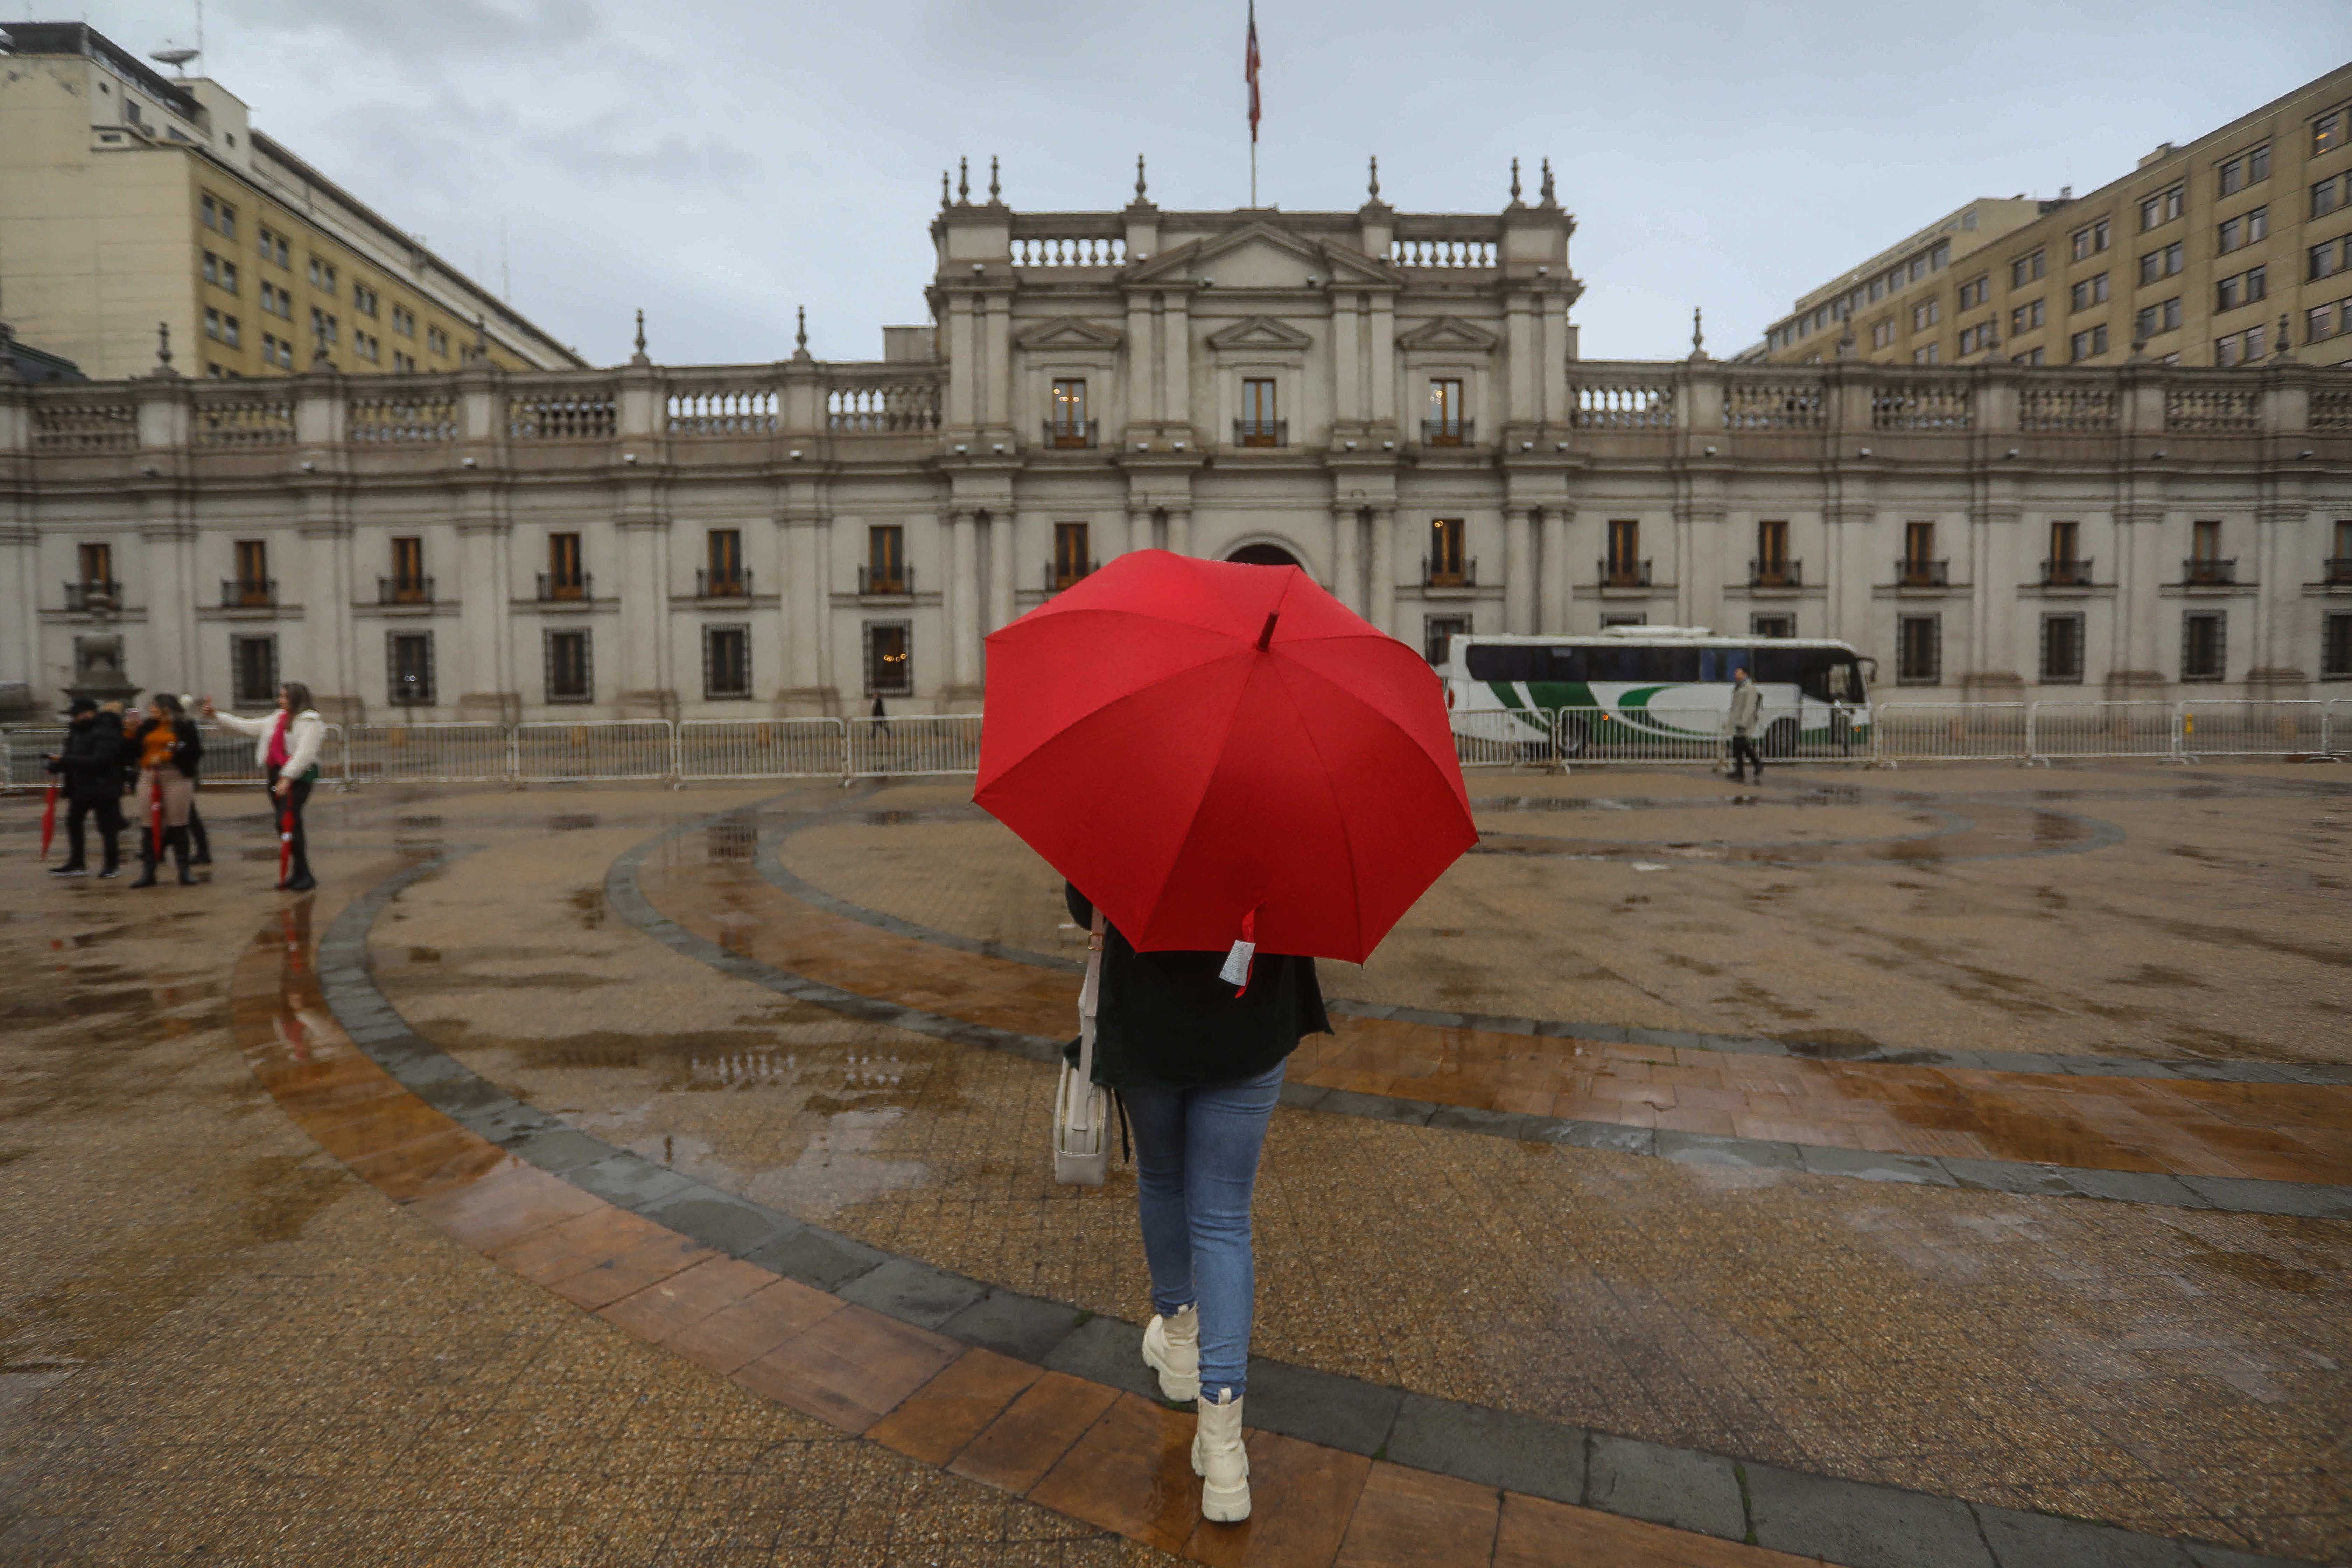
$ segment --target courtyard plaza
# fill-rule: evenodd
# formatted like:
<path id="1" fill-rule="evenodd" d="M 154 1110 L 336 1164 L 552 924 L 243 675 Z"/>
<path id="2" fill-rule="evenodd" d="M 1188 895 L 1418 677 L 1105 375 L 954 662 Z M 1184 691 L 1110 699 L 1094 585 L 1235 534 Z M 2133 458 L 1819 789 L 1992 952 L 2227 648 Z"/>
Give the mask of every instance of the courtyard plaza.
<path id="1" fill-rule="evenodd" d="M 37 800 L 0 804 L 0 1563 L 1586 1563 L 1702 1565 L 2352 1563 L 2344 1435 L 2352 1428 L 2352 962 L 2341 769 L 2269 766 L 1773 770 L 1760 787 L 1671 770 L 1472 773 L 1479 839 L 1364 966 L 1322 965 L 1338 1034 L 1303 1044 L 1268 1138 L 1257 1203 L 1258 1305 L 1249 1413 L 1259 1511 L 1246 1527 L 1202 1525 L 1184 1452 L 1191 1417 L 1154 1399 L 1133 1350 L 1148 1297 L 1126 1163 L 1101 1190 L 1055 1187 L 1045 1152 L 1053 1050 L 1071 1031 L 1082 946 L 1049 868 L 969 804 L 969 779 L 322 792 L 310 810 L 316 895 L 272 893 L 278 847 L 257 794 L 207 789 L 218 864 L 194 889 L 49 879 L 36 862 Z"/>

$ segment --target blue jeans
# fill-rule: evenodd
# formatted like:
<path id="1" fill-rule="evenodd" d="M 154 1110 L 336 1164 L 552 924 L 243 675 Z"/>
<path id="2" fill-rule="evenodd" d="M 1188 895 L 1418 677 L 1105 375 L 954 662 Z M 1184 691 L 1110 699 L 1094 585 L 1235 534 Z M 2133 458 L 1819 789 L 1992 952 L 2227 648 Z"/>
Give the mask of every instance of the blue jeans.
<path id="1" fill-rule="evenodd" d="M 1270 1116 L 1285 1076 L 1284 1063 L 1257 1077 L 1189 1089 L 1122 1090 L 1134 1137 L 1140 1225 L 1157 1313 L 1168 1317 L 1197 1302 L 1200 1311 L 1200 1367 L 1203 1398 L 1213 1401 L 1223 1389 L 1243 1397 L 1254 1306 L 1251 1209 L 1255 1174 Z"/>

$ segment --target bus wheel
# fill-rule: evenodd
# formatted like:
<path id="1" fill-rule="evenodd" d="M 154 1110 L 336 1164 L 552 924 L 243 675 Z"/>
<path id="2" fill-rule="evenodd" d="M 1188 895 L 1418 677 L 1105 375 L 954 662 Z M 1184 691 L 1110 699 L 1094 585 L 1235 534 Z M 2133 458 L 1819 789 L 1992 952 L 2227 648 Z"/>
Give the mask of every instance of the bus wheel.
<path id="1" fill-rule="evenodd" d="M 1797 721 L 1789 717 L 1772 721 L 1767 728 L 1763 739 L 1762 754 L 1768 758 L 1782 760 L 1795 757 L 1799 749 L 1800 729 Z"/>
<path id="2" fill-rule="evenodd" d="M 1588 732 L 1585 720 L 1573 715 L 1561 715 L 1557 721 L 1555 731 L 1557 756 L 1562 760 L 1573 758 L 1581 754 L 1587 743 Z"/>

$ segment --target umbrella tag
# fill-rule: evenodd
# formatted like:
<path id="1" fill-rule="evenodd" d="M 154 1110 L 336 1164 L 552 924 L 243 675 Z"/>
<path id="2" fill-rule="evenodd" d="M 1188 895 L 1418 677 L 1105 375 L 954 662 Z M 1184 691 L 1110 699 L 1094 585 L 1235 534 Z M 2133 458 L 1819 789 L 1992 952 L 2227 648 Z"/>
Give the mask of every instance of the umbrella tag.
<path id="1" fill-rule="evenodd" d="M 1247 941 L 1236 941 L 1232 946 L 1219 977 L 1226 983 L 1245 987 L 1247 982 L 1255 944 Z"/>

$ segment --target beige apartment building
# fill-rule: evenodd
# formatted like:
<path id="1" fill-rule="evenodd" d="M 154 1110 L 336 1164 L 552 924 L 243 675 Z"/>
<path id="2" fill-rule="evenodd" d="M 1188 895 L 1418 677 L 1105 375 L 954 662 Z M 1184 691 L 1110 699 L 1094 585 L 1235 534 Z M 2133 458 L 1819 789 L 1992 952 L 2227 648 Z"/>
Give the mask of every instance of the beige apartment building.
<path id="1" fill-rule="evenodd" d="M 2222 367 L 2263 362 L 2284 350 L 2307 364 L 2336 365 L 2352 359 L 2352 65 L 2347 65 L 2189 144 L 2158 146 L 2130 174 L 2079 198 L 1979 200 L 1801 300 L 1745 357 L 1781 363 L 1813 363 L 1847 356 L 1882 363 L 1952 364 L 2002 361 L 2028 366 L 2118 365 L 2139 353 L 2162 363 Z"/>
<path id="2" fill-rule="evenodd" d="M 159 322 L 169 329 L 175 369 L 198 379 L 257 378 L 329 369 L 350 374 L 450 373 L 476 349 L 490 363 L 514 370 L 579 367 L 580 358 L 250 123 L 247 104 L 210 79 L 163 77 L 83 23 L 0 23 L 0 311 L 19 337 L 73 361 L 95 379 L 138 375 L 156 364 Z"/>

